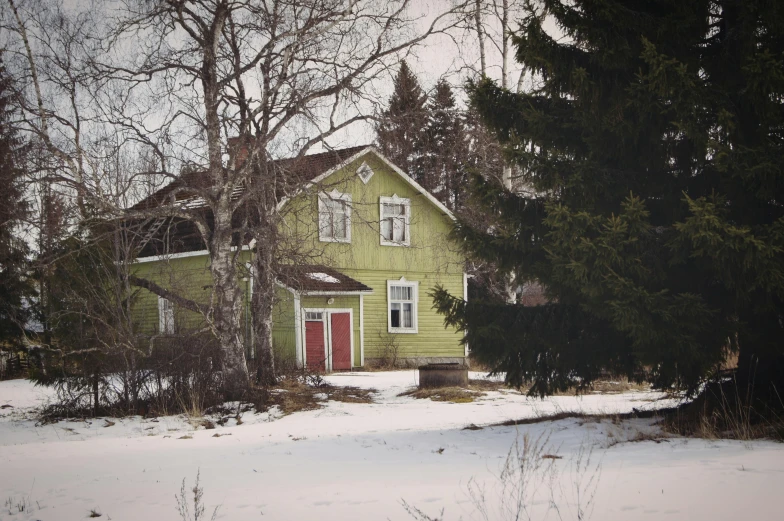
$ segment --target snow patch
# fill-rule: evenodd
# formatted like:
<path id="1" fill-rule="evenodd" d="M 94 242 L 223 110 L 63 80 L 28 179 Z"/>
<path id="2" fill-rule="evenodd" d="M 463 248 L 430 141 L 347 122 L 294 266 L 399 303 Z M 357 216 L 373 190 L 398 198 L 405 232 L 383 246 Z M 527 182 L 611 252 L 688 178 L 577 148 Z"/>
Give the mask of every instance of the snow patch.
<path id="1" fill-rule="evenodd" d="M 306 273 L 308 277 L 314 280 L 329 283 L 340 283 L 340 280 L 336 278 L 325 273 L 319 272 L 314 272 L 310 273 Z"/>

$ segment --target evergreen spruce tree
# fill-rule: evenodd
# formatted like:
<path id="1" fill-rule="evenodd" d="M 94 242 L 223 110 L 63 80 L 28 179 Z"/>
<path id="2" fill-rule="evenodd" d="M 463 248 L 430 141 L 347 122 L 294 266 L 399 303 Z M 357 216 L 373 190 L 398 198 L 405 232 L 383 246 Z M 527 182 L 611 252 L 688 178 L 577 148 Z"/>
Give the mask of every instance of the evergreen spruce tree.
<path id="1" fill-rule="evenodd" d="M 429 118 L 424 136 L 422 168 L 423 174 L 423 186 L 432 193 L 449 208 L 454 211 L 463 208 L 463 192 L 467 183 L 467 169 L 470 155 L 469 144 L 464 125 L 464 116 L 458 108 L 451 88 L 446 81 L 442 80 L 437 84 L 429 105 Z"/>
<path id="2" fill-rule="evenodd" d="M 550 300 L 545 306 L 529 307 L 474 301 L 466 304 L 441 290 L 435 292 L 436 305 L 448 322 L 466 328 L 468 345 L 479 360 L 506 374 L 511 384 L 533 381 L 532 391 L 543 395 L 579 382 L 585 385 L 605 372 L 696 392 L 729 354 L 738 354 L 737 391 L 753 390 L 755 398 L 772 398 L 784 391 L 784 64 L 784 8 L 767 0 L 698 0 L 576 1 L 542 0 L 540 10 L 525 18 L 515 39 L 517 58 L 538 82 L 536 90 L 516 95 L 485 79 L 471 86 L 472 104 L 502 142 L 537 195 L 525 197 L 508 192 L 497 182 L 477 177 L 472 190 L 494 225 L 478 227 L 460 221 L 454 232 L 474 257 L 494 262 L 503 271 L 514 273 L 519 283 L 541 280 Z M 545 19 L 554 20 L 567 38 L 555 39 L 542 28 Z"/>
<path id="3" fill-rule="evenodd" d="M 23 145 L 13 126 L 13 111 L 11 80 L 2 64 L 2 56 L 0 55 L 0 256 L 0 347 L 19 347 L 28 318 L 29 302 L 25 301 L 33 294 L 27 276 L 27 258 L 28 248 L 19 234 L 19 227 L 28 210 L 23 193 Z"/>
<path id="4" fill-rule="evenodd" d="M 419 182 L 423 181 L 420 157 L 424 131 L 428 121 L 427 98 L 416 77 L 404 60 L 395 79 L 394 90 L 387 108 L 382 114 L 376 128 L 378 145 L 382 153 L 395 164 Z"/>

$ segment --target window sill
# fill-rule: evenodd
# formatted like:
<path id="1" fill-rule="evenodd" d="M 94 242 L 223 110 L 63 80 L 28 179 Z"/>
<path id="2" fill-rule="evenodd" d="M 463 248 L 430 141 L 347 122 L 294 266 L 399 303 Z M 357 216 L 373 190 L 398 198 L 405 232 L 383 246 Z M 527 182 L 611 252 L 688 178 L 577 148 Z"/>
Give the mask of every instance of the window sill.
<path id="1" fill-rule="evenodd" d="M 388 328 L 388 333 L 397 334 L 417 334 L 419 329 L 415 328 L 390 328 L 392 327 Z"/>
<path id="2" fill-rule="evenodd" d="M 383 239 L 379 242 L 381 246 L 386 246 L 405 247 L 410 247 L 410 242 L 404 242 L 388 241 Z"/>
<path id="3" fill-rule="evenodd" d="M 342 239 L 326 237 L 319 237 L 319 241 L 321 242 L 334 243 L 351 243 L 351 239 L 350 238 Z"/>

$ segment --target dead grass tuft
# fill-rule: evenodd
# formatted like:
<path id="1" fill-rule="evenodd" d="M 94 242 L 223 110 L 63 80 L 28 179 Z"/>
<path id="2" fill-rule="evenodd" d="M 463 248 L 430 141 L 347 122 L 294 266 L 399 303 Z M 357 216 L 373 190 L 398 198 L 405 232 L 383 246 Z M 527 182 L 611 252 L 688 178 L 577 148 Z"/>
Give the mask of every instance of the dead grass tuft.
<path id="1" fill-rule="evenodd" d="M 287 378 L 280 381 L 277 389 L 270 390 L 272 404 L 277 405 L 283 414 L 291 414 L 296 412 L 319 409 L 328 401 L 335 401 L 347 403 L 372 403 L 375 389 L 364 389 L 353 387 L 338 387 L 323 383 L 316 387 L 308 384 L 297 378 Z"/>
<path id="2" fill-rule="evenodd" d="M 508 391 L 512 389 L 502 381 L 495 380 L 479 379 L 469 379 L 469 389 L 477 391 Z"/>
<path id="3" fill-rule="evenodd" d="M 439 401 L 457 403 L 471 403 L 477 398 L 485 395 L 485 393 L 464 388 L 458 387 L 445 387 L 441 388 L 430 388 L 424 389 L 414 388 L 400 394 L 399 396 L 407 396 L 419 399 L 429 399 L 433 401 Z"/>
<path id="4" fill-rule="evenodd" d="M 694 401 L 679 408 L 663 422 L 663 428 L 667 431 L 680 435 L 708 439 L 733 439 L 747 441 L 758 439 L 771 439 L 784 442 L 784 418 L 780 411 L 784 408 L 784 404 L 779 404 L 775 409 L 764 403 L 755 400 L 750 389 L 739 390 L 733 380 L 710 384 Z"/>

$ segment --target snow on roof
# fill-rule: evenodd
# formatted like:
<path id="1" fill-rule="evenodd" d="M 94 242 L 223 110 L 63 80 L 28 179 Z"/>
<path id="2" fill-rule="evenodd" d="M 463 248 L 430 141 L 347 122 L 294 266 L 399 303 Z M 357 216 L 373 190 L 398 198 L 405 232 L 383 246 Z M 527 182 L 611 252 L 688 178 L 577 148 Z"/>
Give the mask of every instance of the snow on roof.
<path id="1" fill-rule="evenodd" d="M 314 280 L 330 283 L 340 283 L 340 280 L 334 277 L 322 272 L 312 272 L 307 274 L 308 277 Z"/>

